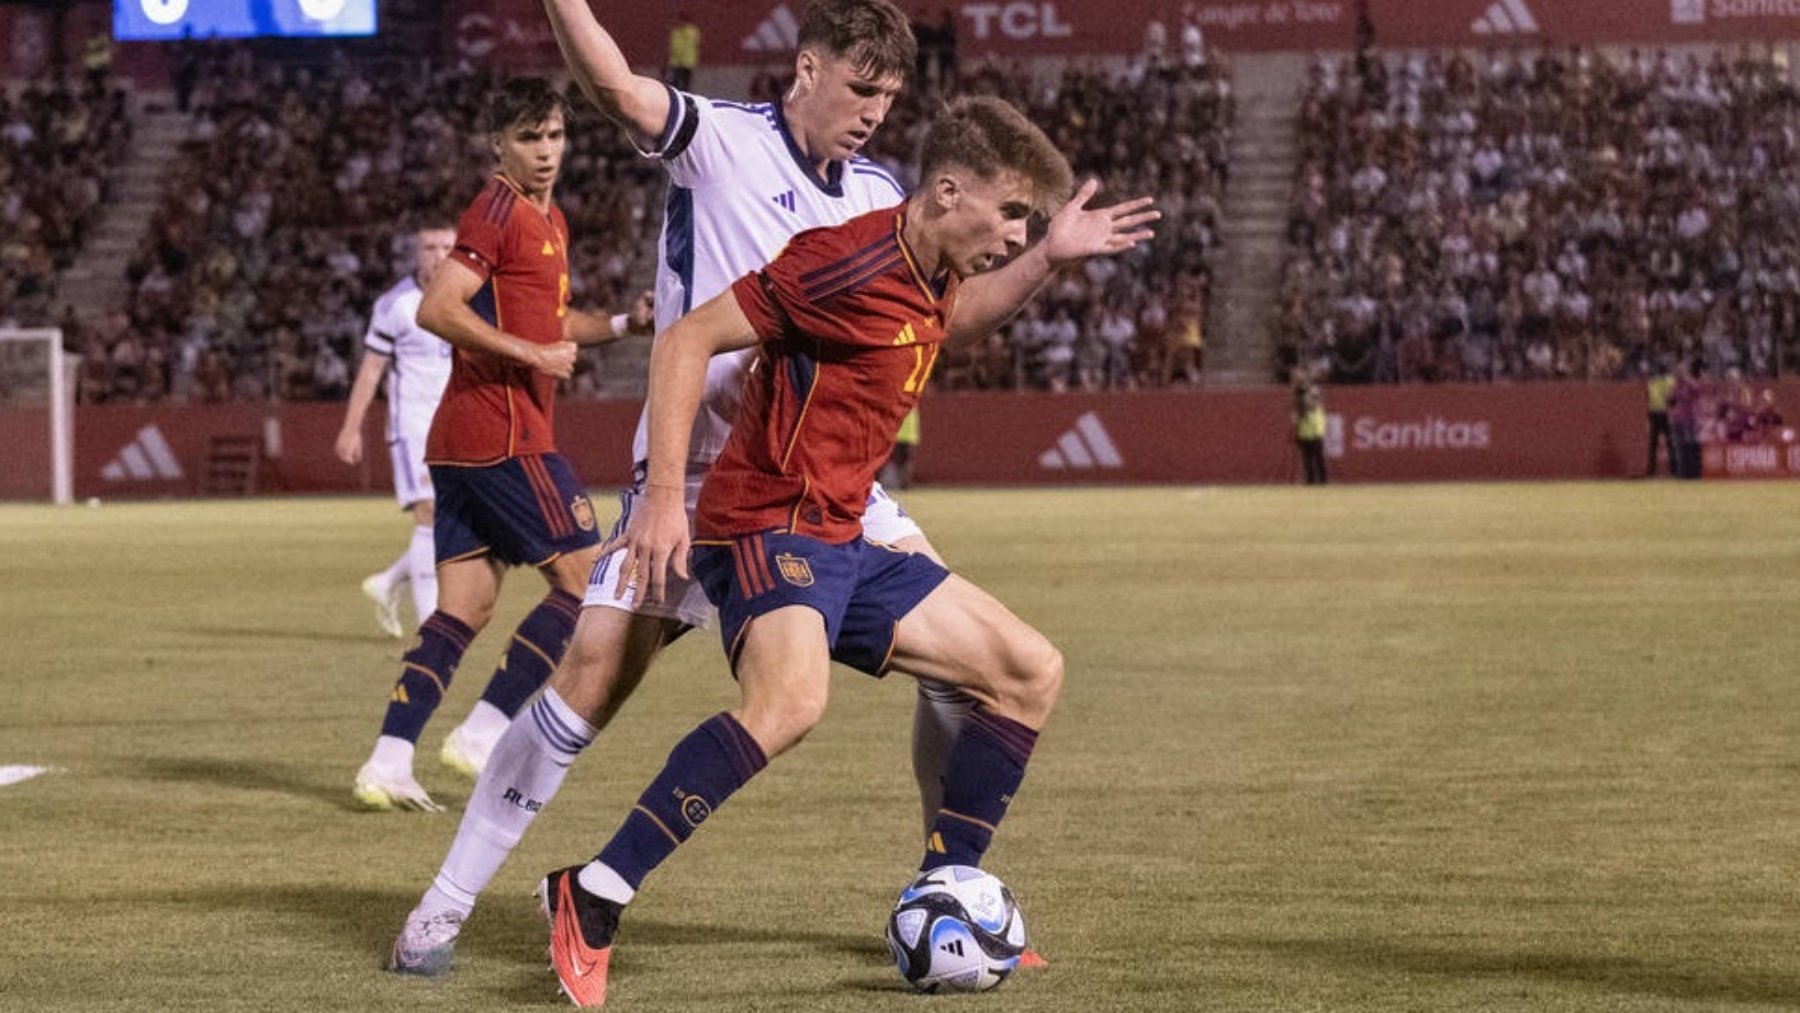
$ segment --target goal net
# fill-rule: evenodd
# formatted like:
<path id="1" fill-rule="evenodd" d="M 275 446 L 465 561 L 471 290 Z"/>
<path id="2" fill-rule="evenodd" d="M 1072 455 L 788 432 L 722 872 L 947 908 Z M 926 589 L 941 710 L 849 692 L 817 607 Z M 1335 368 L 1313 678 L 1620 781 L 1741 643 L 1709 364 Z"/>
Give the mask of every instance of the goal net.
<path id="1" fill-rule="evenodd" d="M 0 457 L 7 465 L 0 468 L 0 499 L 49 499 L 60 505 L 73 502 L 73 389 L 76 357 L 65 354 L 60 329 L 0 329 Z"/>

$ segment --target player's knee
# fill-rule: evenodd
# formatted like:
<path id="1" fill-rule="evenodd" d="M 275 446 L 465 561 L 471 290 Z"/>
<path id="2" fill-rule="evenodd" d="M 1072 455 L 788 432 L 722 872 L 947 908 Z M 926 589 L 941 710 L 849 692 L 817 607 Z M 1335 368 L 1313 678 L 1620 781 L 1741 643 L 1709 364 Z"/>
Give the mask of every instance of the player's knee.
<path id="1" fill-rule="evenodd" d="M 1035 635 L 1026 643 L 1018 645 L 1012 653 L 1009 677 L 1004 697 L 1009 709 L 1015 711 L 1018 718 L 1029 724 L 1039 724 L 1047 718 L 1059 698 L 1064 675 L 1064 660 L 1059 650 L 1041 635 Z"/>
<path id="2" fill-rule="evenodd" d="M 574 638 L 548 684 L 567 705 L 591 725 L 598 727 L 602 725 L 609 709 L 608 674 L 607 655 L 582 644 L 580 638 Z"/>
<path id="3" fill-rule="evenodd" d="M 764 750 L 767 757 L 772 758 L 797 746 L 823 718 L 826 704 L 826 693 L 789 696 L 776 707 L 747 706 L 741 719 L 746 729 Z"/>

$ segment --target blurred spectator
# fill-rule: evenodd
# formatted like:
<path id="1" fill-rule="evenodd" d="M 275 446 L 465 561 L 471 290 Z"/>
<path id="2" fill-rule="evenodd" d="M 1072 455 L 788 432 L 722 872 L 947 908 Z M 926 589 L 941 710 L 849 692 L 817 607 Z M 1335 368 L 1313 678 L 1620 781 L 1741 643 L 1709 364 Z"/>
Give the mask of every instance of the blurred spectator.
<path id="1" fill-rule="evenodd" d="M 1229 129 L 1233 114 L 1229 67 L 1201 44 L 1196 54 L 1184 27 L 1182 49 L 1170 60 L 1153 48 L 1120 72 L 1075 62 L 1053 72 L 987 61 L 961 67 L 958 91 L 1001 95 L 1023 108 L 1069 156 L 1078 178 L 1098 177 L 1106 195 L 1154 195 L 1164 216 L 1151 243 L 1120 257 L 1094 261 L 1060 279 L 1005 332 L 1011 368 L 998 370 L 998 348 L 989 348 L 981 375 L 988 383 L 1004 375 L 1009 386 L 1054 390 L 1154 386 L 1174 381 L 1199 382 L 1203 311 L 1212 276 L 1211 255 L 1219 244 L 1220 204 L 1228 176 Z M 868 155 L 894 166 L 910 165 L 930 110 L 944 97 L 939 83 L 925 79 L 903 93 L 873 141 Z M 939 373 L 939 385 L 953 388 L 978 383 L 972 360 Z M 1115 344 L 1129 323 L 1131 335 L 1123 348 Z M 1112 318 L 1112 340 L 1099 330 Z"/>
<path id="2" fill-rule="evenodd" d="M 698 68 L 700 59 L 701 30 L 686 11 L 677 14 L 676 23 L 670 28 L 668 40 L 668 61 L 666 71 L 666 79 L 673 88 L 685 91 L 691 90 L 694 72 Z"/>
<path id="3" fill-rule="evenodd" d="M 0 86 L 0 321 L 17 326 L 42 326 L 56 317 L 59 297 L 57 274 L 75 261 L 108 194 L 107 173 L 122 161 L 129 144 L 131 127 L 126 96 L 101 67 L 76 86 L 59 80 L 29 82 L 15 90 Z"/>
<path id="4" fill-rule="evenodd" d="M 1327 421 L 1318 375 L 1312 368 L 1299 368 L 1294 371 L 1291 387 L 1292 400 L 1291 421 L 1303 468 L 1303 482 L 1308 485 L 1322 485 L 1327 483 L 1326 459 L 1324 447 L 1327 425 Z"/>
<path id="5" fill-rule="evenodd" d="M 1659 363 L 1650 373 L 1646 383 L 1648 430 L 1648 446 L 1645 478 L 1655 478 L 1658 473 L 1658 448 L 1660 443 L 1667 455 L 1671 476 L 1675 473 L 1675 456 L 1672 443 L 1668 410 L 1670 395 L 1676 380 L 1665 364 Z"/>
<path id="6" fill-rule="evenodd" d="M 303 63 L 259 53 L 246 43 L 184 40 L 177 59 L 191 111 L 182 158 L 168 169 L 162 200 L 128 269 L 127 327 L 136 368 L 108 372 L 105 395 L 202 399 L 342 397 L 337 365 L 348 362 L 362 323 L 355 311 L 410 266 L 411 250 L 392 239 L 396 225 L 456 213 L 492 166 L 486 145 L 469 143 L 493 80 L 483 73 L 413 61 L 351 61 L 340 53 Z M 944 361 L 939 386 L 1119 389 L 1199 377 L 1202 312 L 1217 240 L 1232 108 L 1228 67 L 1213 53 L 1193 54 L 1185 37 L 1175 60 L 1142 59 L 1120 72 L 1077 63 L 1044 75 L 991 62 L 964 69 L 959 89 L 1004 95 L 1028 110 L 1070 156 L 1078 174 L 1100 178 L 1107 195 L 1155 195 L 1164 216 L 1153 243 L 1059 278 L 1034 308 L 1001 335 Z M 665 181 L 657 164 L 636 154 L 625 135 L 577 100 L 557 197 L 571 225 L 571 296 L 577 304 L 620 305 L 648 285 L 654 270 Z M 867 155 L 905 172 L 954 67 L 954 19 L 945 7 L 936 34 L 938 72 L 900 98 Z M 579 396 L 599 393 L 597 359 L 581 361 L 569 388 Z M 0 109 L 0 139 L 38 129 L 7 109 Z M 764 99 L 778 98 L 787 82 L 764 71 L 751 90 Z M 106 352 L 124 337 L 101 338 Z M 12 231 L 0 248 L 3 266 Z"/>
<path id="7" fill-rule="evenodd" d="M 175 396 L 215 399 L 227 397 L 341 398 L 347 382 L 338 369 L 349 361 L 363 325 L 358 310 L 411 265 L 410 238 L 394 239 L 395 224 L 455 215 L 493 165 L 476 125 L 493 81 L 483 74 L 414 63 L 355 62 L 338 55 L 314 65 L 259 60 L 245 44 L 209 40 L 193 44 L 192 119 L 181 162 L 170 167 L 161 204 L 128 271 L 130 329 L 156 348 L 174 374 L 164 389 Z M 577 304 L 617 305 L 646 286 L 654 269 L 662 178 L 657 165 L 637 156 L 622 133 L 577 99 L 558 197 L 571 226 L 571 296 Z M 594 367 L 590 359 L 580 372 L 592 390 Z"/>
<path id="8" fill-rule="evenodd" d="M 1699 420 L 1701 409 L 1702 390 L 1689 363 L 1685 360 L 1677 363 L 1669 396 L 1668 412 L 1672 438 L 1671 446 L 1675 477 L 1686 479 L 1699 479 L 1701 474 Z"/>
<path id="9" fill-rule="evenodd" d="M 1800 97 L 1769 51 L 1748 48 L 1706 55 L 1634 50 L 1617 58 L 1594 50 L 1365 53 L 1365 72 L 1354 73 L 1340 60 L 1314 60 L 1300 101 L 1300 162 L 1288 232 L 1291 251 L 1277 304 L 1278 370 L 1324 360 L 1338 382 L 1625 378 L 1666 357 L 1698 359 L 1705 374 L 1774 375 L 1785 348 L 1800 340 L 1800 242 L 1785 224 L 1800 210 Z M 1397 349 L 1396 370 L 1382 369 L 1380 348 Z"/>

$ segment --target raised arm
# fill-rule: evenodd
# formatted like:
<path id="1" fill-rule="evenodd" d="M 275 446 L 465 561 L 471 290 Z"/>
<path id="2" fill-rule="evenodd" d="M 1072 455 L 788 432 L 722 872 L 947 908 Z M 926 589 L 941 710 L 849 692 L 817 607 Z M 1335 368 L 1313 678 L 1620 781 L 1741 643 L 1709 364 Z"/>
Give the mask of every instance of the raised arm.
<path id="1" fill-rule="evenodd" d="M 548 344 L 537 344 L 507 333 L 486 322 L 470 307 L 469 302 L 485 283 L 482 277 L 459 261 L 452 259 L 446 261 L 434 274 L 422 300 L 417 319 L 420 325 L 458 348 L 485 352 L 518 362 L 536 370 L 564 380 L 572 375 L 577 349 L 573 342 L 565 341 Z"/>
<path id="2" fill-rule="evenodd" d="M 622 538 L 602 549 L 603 556 L 622 543 L 627 548 L 615 593 L 622 596 L 631 582 L 639 580 L 639 600 L 662 601 L 669 571 L 686 579 L 689 533 L 685 507 L 685 472 L 692 426 L 703 397 L 708 362 L 713 355 L 757 344 L 756 332 L 729 288 L 682 318 L 655 340 L 649 369 L 648 410 L 648 460 L 643 509 L 634 513 Z"/>
<path id="3" fill-rule="evenodd" d="M 640 148 L 648 148 L 663 131 L 669 112 L 669 91 L 662 82 L 634 73 L 612 36 L 600 24 L 586 0 L 545 0 L 545 9 L 571 75 L 583 92 L 602 112 L 628 130 Z"/>
<path id="4" fill-rule="evenodd" d="M 1086 207 L 1098 191 L 1098 181 L 1089 178 L 1068 203 L 1051 218 L 1045 238 L 1016 257 L 1002 268 L 967 279 L 960 289 L 947 331 L 946 351 L 966 346 L 997 330 L 1042 289 L 1056 271 L 1091 257 L 1120 253 L 1152 237 L 1151 224 L 1162 216 L 1151 207 L 1152 197 L 1135 198 L 1106 208 L 1090 209 Z"/>

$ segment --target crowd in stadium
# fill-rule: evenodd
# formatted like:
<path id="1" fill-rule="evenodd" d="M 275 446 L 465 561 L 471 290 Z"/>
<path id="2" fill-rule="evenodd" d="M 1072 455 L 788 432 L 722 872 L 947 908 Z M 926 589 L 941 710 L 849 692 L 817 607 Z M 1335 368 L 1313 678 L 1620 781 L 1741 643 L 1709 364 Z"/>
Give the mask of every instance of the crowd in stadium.
<path id="1" fill-rule="evenodd" d="M 1025 110 L 1068 155 L 1078 178 L 1097 177 L 1107 195 L 1154 195 L 1165 217 L 1154 242 L 1124 257 L 1091 259 L 1080 274 L 1065 275 L 1009 327 L 972 352 L 947 359 L 939 377 L 945 387 L 1069 390 L 1117 389 L 1199 382 L 1203 315 L 1212 274 L 1209 260 L 1218 247 L 1233 106 L 1229 70 L 1216 55 L 1198 50 L 1164 58 L 1149 54 L 1120 71 L 1073 65 L 1054 77 L 1036 79 L 1024 67 L 984 63 L 966 68 L 954 86 L 959 93 L 1000 94 Z M 929 86 L 908 94 L 896 107 L 875 142 L 874 156 L 892 165 L 906 165 L 943 93 Z"/>
<path id="2" fill-rule="evenodd" d="M 103 72 L 70 81 L 36 81 L 10 94 L 0 88 L 0 317 L 19 323 L 45 323 L 53 316 L 58 298 L 57 273 L 71 264 L 82 247 L 107 192 L 107 171 L 122 161 L 129 147 L 131 124 L 125 93 Z"/>
<path id="3" fill-rule="evenodd" d="M 242 44 L 208 43 L 184 58 L 187 137 L 144 241 L 129 267 L 130 304 L 86 327 L 66 317 L 84 357 L 82 400 L 333 399 L 346 394 L 370 303 L 406 265 L 405 227 L 452 218 L 492 162 L 478 119 L 492 79 L 470 71 L 336 59 L 327 64 L 297 65 L 257 58 Z M 1109 194 L 1157 194 L 1167 218 L 1153 249 L 1121 263 L 1101 261 L 1056 286 L 1033 312 L 973 354 L 945 364 L 940 381 L 948 386 L 1067 388 L 1123 387 L 1199 379 L 1201 321 L 1225 178 L 1231 87 L 1221 62 L 1199 58 L 1145 58 L 1122 74 L 1082 67 L 1039 81 L 1021 67 L 971 66 L 961 79 L 938 67 L 898 102 L 869 155 L 898 168 L 910 162 L 927 116 L 950 89 L 1003 94 L 1026 107 L 1071 154 L 1078 173 L 1101 177 Z M 575 238 L 572 285 L 575 302 L 620 308 L 652 279 L 665 179 L 657 165 L 634 154 L 625 136 L 577 96 L 559 199 Z M 592 357 L 572 383 L 576 396 L 597 390 Z M 780 85 L 771 77 L 760 88 L 771 98 Z"/>
<path id="4" fill-rule="evenodd" d="M 245 46 L 216 45 L 196 76 L 186 143 L 144 244 L 130 267 L 131 304 L 115 321 L 122 335 L 104 333 L 89 346 L 151 348 L 167 368 L 140 376 L 93 372 L 91 394 L 127 398 L 336 399 L 346 394 L 371 303 L 407 268 L 410 227 L 453 224 L 471 189 L 492 166 L 479 123 L 490 80 L 468 72 L 337 62 L 308 68 L 254 59 Z M 654 167 L 633 156 L 621 134 L 578 112 L 558 196 L 577 242 L 572 254 L 572 297 L 579 302 L 622 306 L 634 281 L 648 278 L 653 262 L 661 181 Z"/>
<path id="5" fill-rule="evenodd" d="M 1778 59 L 1747 49 L 1704 57 L 1635 50 L 1617 57 L 1582 49 L 1527 54 L 1375 54 L 1313 63 L 1299 112 L 1301 157 L 1289 231 L 1291 250 L 1276 311 L 1282 369 L 1302 364 L 1343 383 L 1635 377 L 1679 357 L 1712 375 L 1771 376 L 1780 368 L 1783 351 L 1800 333 L 1800 242 L 1786 226 L 1800 211 L 1800 132 L 1795 131 L 1796 92 Z"/>
<path id="6" fill-rule="evenodd" d="M 1280 375 L 1299 365 L 1336 383 L 1604 379 L 1640 376 L 1680 358 L 1715 376 L 1772 377 L 1800 333 L 1800 242 L 1780 225 L 1800 212 L 1800 133 L 1787 68 L 1759 49 L 1698 55 L 1574 51 L 1366 54 L 1313 61 L 1299 108 L 1300 159 L 1275 322 Z M 0 293 L 12 322 L 61 322 L 80 337 L 83 400 L 339 398 L 347 391 L 369 305 L 407 264 L 406 227 L 448 222 L 491 162 L 478 119 L 492 79 L 464 69 L 338 59 L 305 65 L 257 59 L 243 44 L 210 43 L 189 60 L 187 138 L 130 272 L 128 304 L 79 323 L 55 292 L 55 272 L 72 261 L 131 136 L 126 94 L 102 75 L 0 96 Z M 1064 277 L 1004 331 L 939 368 L 945 388 L 1096 390 L 1198 382 L 1234 110 L 1229 71 L 1215 53 L 1144 55 L 1121 70 L 1073 63 L 1054 73 L 939 57 L 902 96 L 867 154 L 896 168 L 909 164 L 929 114 L 949 92 L 1000 94 L 1019 104 L 1110 194 L 1155 194 L 1166 217 L 1151 248 Z M 664 176 L 579 99 L 559 197 L 574 233 L 574 299 L 619 308 L 652 277 Z M 573 382 L 576 395 L 598 391 L 592 358 Z M 774 99 L 782 82 L 768 74 L 754 88 Z"/>

